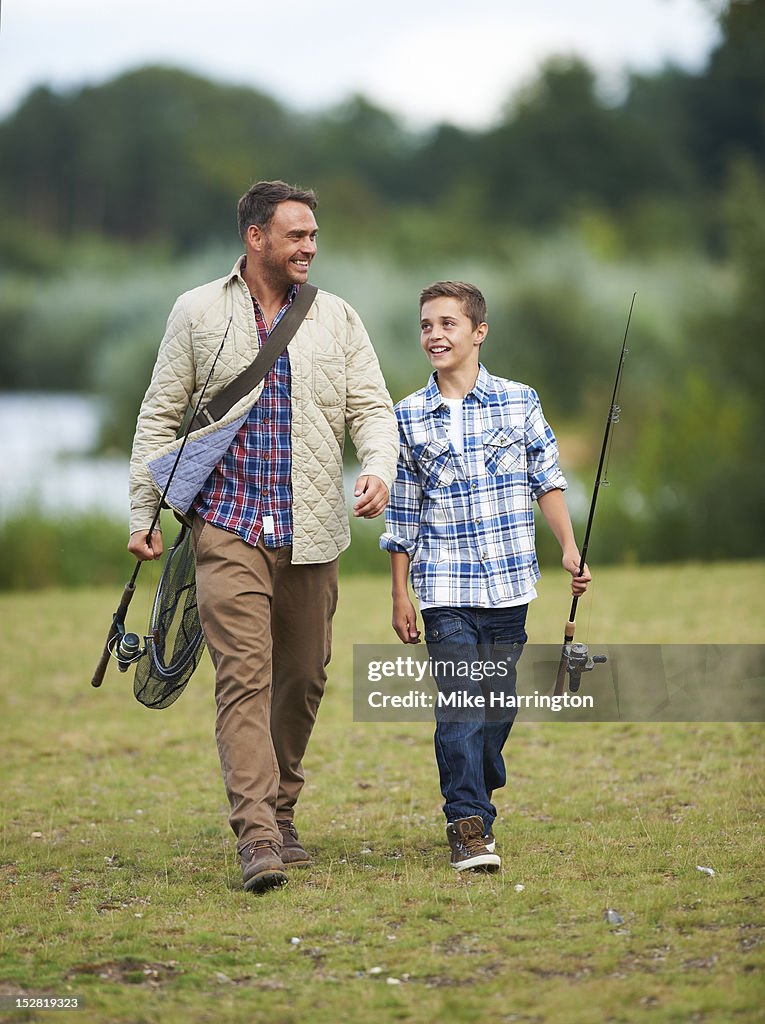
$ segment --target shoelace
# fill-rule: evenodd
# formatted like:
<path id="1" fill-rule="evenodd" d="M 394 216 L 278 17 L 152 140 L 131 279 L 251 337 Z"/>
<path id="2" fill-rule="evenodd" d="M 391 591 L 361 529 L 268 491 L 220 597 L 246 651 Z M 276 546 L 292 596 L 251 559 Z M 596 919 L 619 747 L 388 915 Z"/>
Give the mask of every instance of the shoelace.
<path id="1" fill-rule="evenodd" d="M 479 854 L 486 851 L 485 842 L 481 831 L 471 831 L 466 834 L 459 834 L 458 839 L 459 844 L 467 855 Z"/>
<path id="2" fill-rule="evenodd" d="M 278 849 L 275 844 L 267 840 L 262 840 L 251 844 L 248 850 L 251 855 L 253 855 L 259 850 L 268 848 L 273 853 L 278 853 Z"/>

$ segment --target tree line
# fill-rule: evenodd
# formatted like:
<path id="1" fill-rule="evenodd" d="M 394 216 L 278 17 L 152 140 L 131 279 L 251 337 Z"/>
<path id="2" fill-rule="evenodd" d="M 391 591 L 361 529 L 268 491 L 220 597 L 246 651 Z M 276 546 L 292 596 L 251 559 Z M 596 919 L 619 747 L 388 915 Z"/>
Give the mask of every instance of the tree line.
<path id="1" fill-rule="evenodd" d="M 212 82 L 179 69 L 145 66 L 102 84 L 60 93 L 40 85 L 0 125 L 0 209 L 4 215 L 6 253 L 23 260 L 23 244 L 13 238 L 21 225 L 40 233 L 64 236 L 90 231 L 134 242 L 162 239 L 180 248 L 233 234 L 232 204 L 252 179 L 281 177 L 316 187 L 323 212 L 346 241 L 397 238 L 402 247 L 419 235 L 424 218 L 439 226 L 438 240 L 466 251 L 501 242 L 502 229 L 545 230 L 593 209 L 613 219 L 635 245 L 704 244 L 713 251 L 719 243 L 721 211 L 718 199 L 735 160 L 745 156 L 761 166 L 765 160 L 765 2 L 734 2 L 720 16 L 721 40 L 700 73 L 668 67 L 655 74 L 631 74 L 618 102 L 602 98 L 593 70 L 578 58 L 552 59 L 507 105 L 494 126 L 475 132 L 445 122 L 421 132 L 408 131 L 396 116 L 359 95 L 316 115 L 296 113 L 260 91 Z"/>

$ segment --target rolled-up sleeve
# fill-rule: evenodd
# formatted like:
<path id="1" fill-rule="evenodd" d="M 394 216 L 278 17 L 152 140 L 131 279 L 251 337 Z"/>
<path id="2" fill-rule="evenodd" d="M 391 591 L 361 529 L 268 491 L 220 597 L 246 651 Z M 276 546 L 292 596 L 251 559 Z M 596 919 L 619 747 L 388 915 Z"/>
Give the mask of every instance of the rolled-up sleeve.
<path id="1" fill-rule="evenodd" d="M 384 550 L 407 553 L 412 559 L 416 547 L 419 534 L 422 499 L 422 489 L 410 447 L 402 431 L 400 429 L 400 447 L 396 477 L 391 489 L 389 504 L 386 510 L 386 529 L 380 539 L 380 547 Z"/>
<path id="2" fill-rule="evenodd" d="M 555 437 L 543 414 L 540 401 L 536 392 L 529 387 L 527 395 L 525 436 L 527 455 L 527 469 L 531 495 L 536 500 L 542 495 L 554 489 L 566 490 L 568 484 L 558 465 L 558 449 Z"/>

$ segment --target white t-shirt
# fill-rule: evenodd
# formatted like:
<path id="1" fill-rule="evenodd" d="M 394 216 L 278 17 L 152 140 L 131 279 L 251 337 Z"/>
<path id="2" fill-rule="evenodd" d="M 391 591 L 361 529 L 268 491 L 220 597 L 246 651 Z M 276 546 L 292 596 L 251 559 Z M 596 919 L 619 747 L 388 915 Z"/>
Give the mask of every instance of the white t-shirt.
<path id="1" fill-rule="evenodd" d="M 449 408 L 449 439 L 456 452 L 462 454 L 464 450 L 463 398 L 443 398 L 443 400 Z"/>

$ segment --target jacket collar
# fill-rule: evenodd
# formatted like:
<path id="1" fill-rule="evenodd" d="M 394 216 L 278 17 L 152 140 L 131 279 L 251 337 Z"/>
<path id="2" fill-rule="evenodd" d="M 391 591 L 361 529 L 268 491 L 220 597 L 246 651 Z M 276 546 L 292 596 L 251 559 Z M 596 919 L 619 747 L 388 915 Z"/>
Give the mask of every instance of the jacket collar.
<path id="1" fill-rule="evenodd" d="M 494 391 L 493 379 L 483 365 L 479 363 L 479 371 L 475 384 L 466 397 L 472 395 L 482 405 L 488 404 Z M 437 384 L 437 371 L 433 371 L 424 392 L 424 403 L 426 410 L 432 413 L 444 405 L 444 401 Z"/>
<path id="2" fill-rule="evenodd" d="M 246 257 L 243 253 L 237 259 L 232 269 L 225 279 L 227 285 L 237 278 L 243 281 L 242 272 Z"/>

